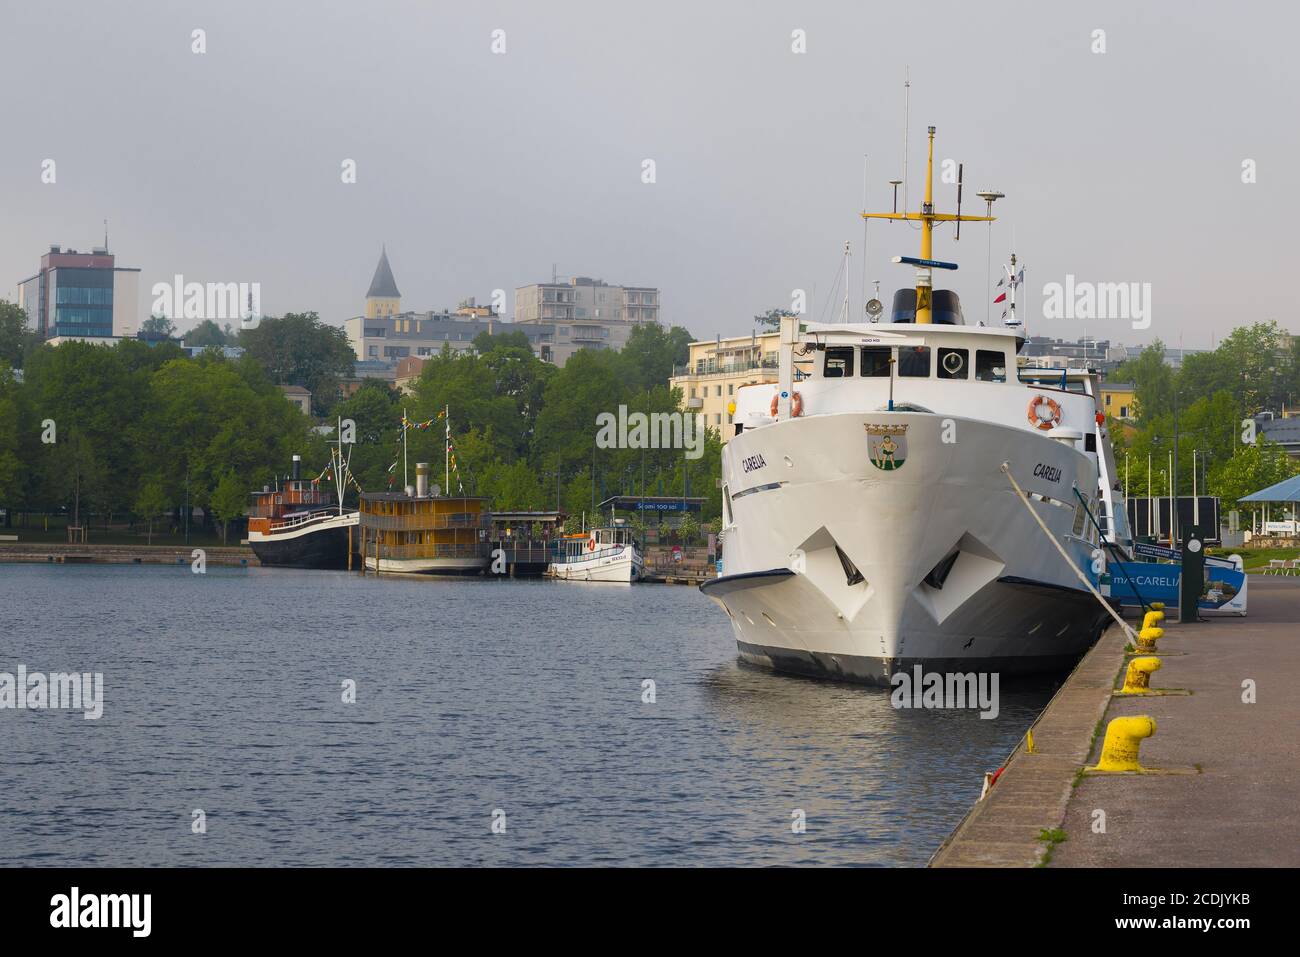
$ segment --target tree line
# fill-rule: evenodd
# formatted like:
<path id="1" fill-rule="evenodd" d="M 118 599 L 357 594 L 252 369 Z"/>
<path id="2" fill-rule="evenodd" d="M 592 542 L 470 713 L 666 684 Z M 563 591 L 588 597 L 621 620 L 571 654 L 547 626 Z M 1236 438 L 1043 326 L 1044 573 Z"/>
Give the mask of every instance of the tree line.
<path id="1" fill-rule="evenodd" d="M 1300 392 L 1300 344 L 1274 322 L 1260 322 L 1234 329 L 1214 350 L 1184 355 L 1177 370 L 1165 362 L 1165 345 L 1158 339 L 1135 358 L 1121 363 L 1107 380 L 1135 385 L 1135 426 L 1112 420 L 1110 426 L 1119 471 L 1131 495 L 1168 495 L 1169 453 L 1177 447 L 1176 481 L 1171 485 L 1181 495 L 1191 495 L 1195 467 L 1197 492 L 1221 497 L 1225 509 L 1235 507 L 1240 498 L 1300 472 L 1300 463 L 1288 457 L 1280 445 L 1267 441 L 1262 432 L 1244 424 L 1259 414 L 1293 409 Z M 1148 456 L 1151 463 L 1151 479 L 1148 485 Z"/>
<path id="2" fill-rule="evenodd" d="M 446 424 L 437 413 L 447 408 L 456 465 L 451 490 L 487 496 L 497 510 L 544 510 L 558 507 L 577 516 L 614 494 L 703 496 L 705 521 L 720 513 L 718 435 L 709 432 L 701 459 L 687 460 L 680 450 L 599 449 L 595 443 L 597 415 L 627 405 L 630 411 L 673 412 L 680 408 L 681 394 L 666 385 L 675 365 L 685 364 L 690 334 L 679 327 L 638 326 L 621 352 L 583 350 L 561 369 L 537 359 L 522 332 L 479 336 L 471 352 L 444 351 L 429 360 L 409 396 L 378 379 L 366 379 L 345 399 L 343 383 L 353 375 L 354 354 L 342 330 L 323 324 L 313 312 L 263 319 L 257 329 L 236 331 L 205 322 L 190 333 L 197 346 L 239 345 L 246 351 L 234 360 L 211 348 L 192 358 L 173 342 L 122 341 L 111 347 L 71 342 L 53 349 L 26 332 L 17 306 L 0 302 L 0 505 L 11 523 L 15 513 L 67 512 L 70 523 L 131 517 L 148 527 L 188 506 L 202 509 L 210 531 L 244 515 L 250 492 L 286 474 L 292 454 L 301 454 L 309 478 L 327 464 L 333 424 L 340 418 L 354 420 L 356 431 L 351 466 L 362 488 L 372 492 L 401 487 L 401 419 L 434 425 L 407 431 L 407 462 L 431 462 L 434 483 L 442 484 Z M 301 414 L 278 387 L 298 383 L 313 392 L 315 419 Z"/>

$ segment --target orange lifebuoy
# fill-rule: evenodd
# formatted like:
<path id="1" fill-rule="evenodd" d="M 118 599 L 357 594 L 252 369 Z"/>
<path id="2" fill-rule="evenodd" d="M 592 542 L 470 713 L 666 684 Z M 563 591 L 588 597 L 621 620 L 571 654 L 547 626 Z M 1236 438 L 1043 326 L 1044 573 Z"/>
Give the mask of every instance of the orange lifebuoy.
<path id="1" fill-rule="evenodd" d="M 588 551 L 594 551 L 597 546 L 596 538 L 594 536 L 589 539 L 587 545 Z"/>
<path id="2" fill-rule="evenodd" d="M 1061 417 L 1061 405 L 1053 399 L 1042 395 L 1036 395 L 1030 402 L 1027 410 L 1028 422 L 1039 430 L 1050 430 L 1059 424 Z M 1041 411 L 1044 404 L 1047 408 L 1048 415 L 1044 417 Z"/>
<path id="3" fill-rule="evenodd" d="M 802 415 L 803 408 L 802 403 L 802 398 L 800 392 L 794 391 L 791 397 L 792 401 L 791 412 L 792 417 L 798 417 Z M 770 405 L 770 414 L 772 418 L 776 418 L 778 411 L 779 393 L 773 395 Z"/>

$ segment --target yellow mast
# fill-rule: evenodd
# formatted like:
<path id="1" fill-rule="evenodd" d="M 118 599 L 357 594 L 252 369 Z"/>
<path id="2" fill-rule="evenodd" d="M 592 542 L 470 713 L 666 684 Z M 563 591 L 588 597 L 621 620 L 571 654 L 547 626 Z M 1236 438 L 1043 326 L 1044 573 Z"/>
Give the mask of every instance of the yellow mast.
<path id="1" fill-rule="evenodd" d="M 912 221 L 919 221 L 922 225 L 920 257 L 922 261 L 916 268 L 916 309 L 915 322 L 920 325 L 933 323 L 932 298 L 932 230 L 934 222 L 977 221 L 993 221 L 997 217 L 938 213 L 934 212 L 933 193 L 933 150 L 935 127 L 931 126 L 928 130 L 929 143 L 924 200 L 920 212 L 862 213 L 863 218 Z"/>

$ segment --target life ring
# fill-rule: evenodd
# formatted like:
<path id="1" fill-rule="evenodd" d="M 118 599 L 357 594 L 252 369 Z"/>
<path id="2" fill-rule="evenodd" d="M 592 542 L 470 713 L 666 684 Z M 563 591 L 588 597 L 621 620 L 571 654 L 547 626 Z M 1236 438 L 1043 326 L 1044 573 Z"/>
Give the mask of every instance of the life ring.
<path id="1" fill-rule="evenodd" d="M 792 401 L 791 410 L 792 417 L 798 417 L 802 415 L 803 408 L 801 395 L 798 391 L 794 391 L 791 397 Z M 770 404 L 770 416 L 775 419 L 778 412 L 779 394 L 774 394 Z"/>
<path id="2" fill-rule="evenodd" d="M 594 535 L 588 539 L 587 546 L 588 551 L 596 551 L 597 543 Z"/>
<path id="3" fill-rule="evenodd" d="M 1040 430 L 1050 430 L 1059 424 L 1061 417 L 1061 405 L 1049 396 L 1037 395 L 1030 401 L 1027 411 L 1028 420 L 1031 425 Z M 1040 410 L 1045 404 L 1049 415 L 1045 418 Z"/>

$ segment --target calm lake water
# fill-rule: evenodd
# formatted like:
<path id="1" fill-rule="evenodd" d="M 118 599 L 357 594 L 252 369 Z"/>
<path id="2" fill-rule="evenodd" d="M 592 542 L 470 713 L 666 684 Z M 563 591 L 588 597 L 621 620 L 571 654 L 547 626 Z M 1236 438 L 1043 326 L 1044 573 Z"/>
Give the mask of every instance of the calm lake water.
<path id="1" fill-rule="evenodd" d="M 0 710 L 0 865 L 666 865 L 922 865 L 979 794 L 982 773 L 997 766 L 1046 702 L 1052 688 L 1002 689 L 1000 717 L 981 721 L 976 712 L 894 710 L 885 690 L 778 676 L 739 664 L 727 617 L 692 587 L 483 580 L 404 580 L 310 571 L 133 566 L 0 565 L 0 670 L 104 672 L 104 714 L 97 722 L 70 711 Z M 357 703 L 342 703 L 343 680 L 356 681 Z M 191 833 L 193 810 L 205 811 L 207 833 Z M 806 833 L 791 831 L 792 810 L 806 812 Z M 642 703 L 642 680 L 655 681 L 656 703 Z M 505 834 L 491 833 L 494 809 L 505 812 Z"/>

